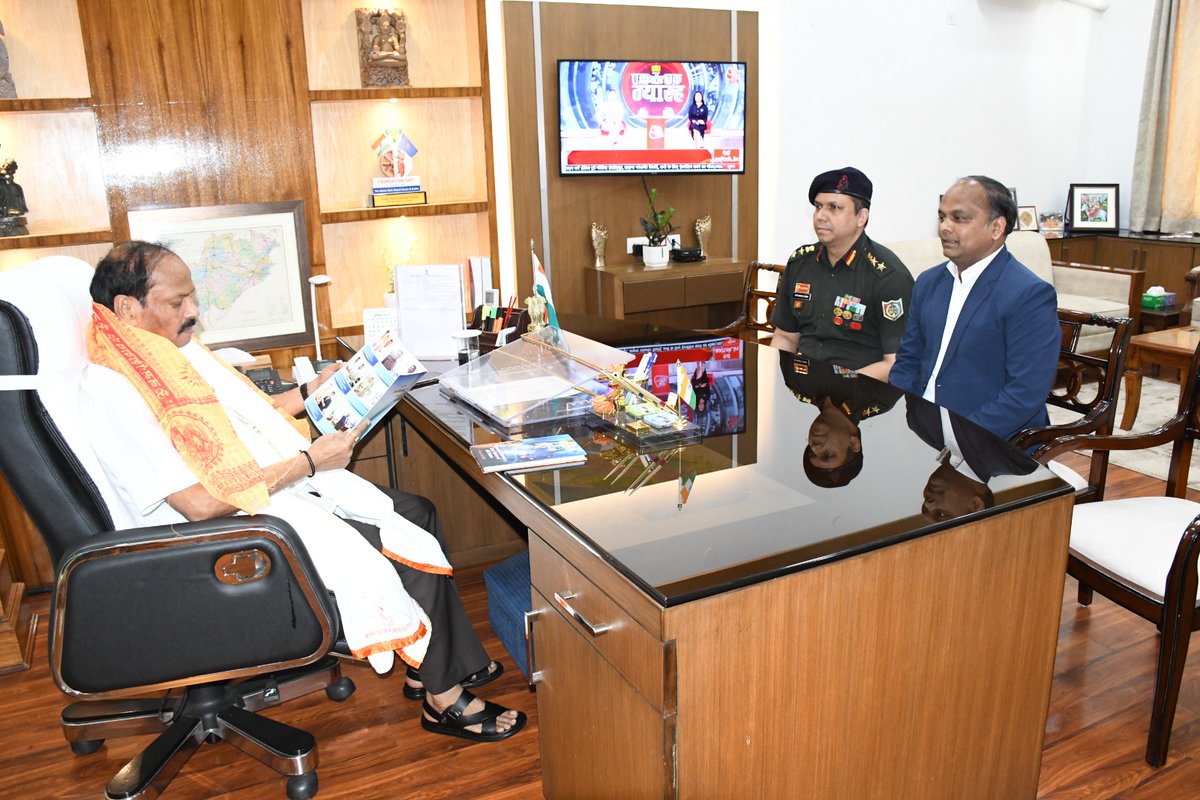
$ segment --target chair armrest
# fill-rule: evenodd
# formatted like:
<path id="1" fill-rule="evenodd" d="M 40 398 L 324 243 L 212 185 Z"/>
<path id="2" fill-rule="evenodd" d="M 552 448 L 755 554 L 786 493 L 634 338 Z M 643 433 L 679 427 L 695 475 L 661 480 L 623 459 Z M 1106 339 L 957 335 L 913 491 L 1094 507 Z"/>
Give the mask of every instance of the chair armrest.
<path id="1" fill-rule="evenodd" d="M 1086 434 L 1074 434 L 1060 437 L 1040 447 L 1031 455 L 1043 465 L 1062 453 L 1080 450 L 1105 451 L 1144 449 L 1172 442 L 1179 438 L 1188 422 L 1188 414 L 1177 414 L 1157 428 L 1134 435 L 1111 435 L 1097 436 Z"/>
<path id="2" fill-rule="evenodd" d="M 1084 416 L 1071 422 L 1061 424 L 1026 428 L 1013 435 L 1008 441 L 1018 448 L 1027 451 L 1036 445 L 1042 445 L 1065 437 L 1092 434 L 1110 420 L 1111 405 L 1104 401 Z"/>
<path id="3" fill-rule="evenodd" d="M 192 523 L 102 533 L 66 554 L 59 566 L 54 595 L 50 652 L 53 677 L 65 693 L 95 697 L 122 697 L 214 680 L 231 679 L 305 665 L 326 656 L 338 632 L 337 609 L 298 536 L 286 522 L 270 516 L 237 516 Z"/>

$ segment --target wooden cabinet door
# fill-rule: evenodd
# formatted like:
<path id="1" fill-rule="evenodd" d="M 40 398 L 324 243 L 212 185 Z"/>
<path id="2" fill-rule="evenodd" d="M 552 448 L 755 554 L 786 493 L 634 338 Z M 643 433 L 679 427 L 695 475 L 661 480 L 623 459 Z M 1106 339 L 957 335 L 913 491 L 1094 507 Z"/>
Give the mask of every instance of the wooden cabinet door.
<path id="1" fill-rule="evenodd" d="M 620 798 L 674 798 L 674 760 L 675 714 L 662 715 L 584 639 L 584 634 L 535 588 L 533 595 L 534 609 L 539 611 L 533 630 L 536 670 L 542 674 L 537 687 L 538 714 L 544 794 L 550 800 L 578 800 Z"/>
<path id="2" fill-rule="evenodd" d="M 1193 255 L 1193 247 L 1185 245 L 1150 242 L 1146 242 L 1142 244 L 1143 250 L 1142 265 L 1145 271 L 1145 287 L 1161 285 L 1168 291 L 1176 292 L 1178 305 L 1183 305 L 1190 296 L 1191 286 L 1186 282 L 1185 277 L 1189 270 L 1196 265 Z"/>
<path id="3" fill-rule="evenodd" d="M 1090 264 L 1101 263 L 1096 260 L 1096 237 L 1076 238 L 1068 238 L 1047 240 L 1051 250 L 1052 259 L 1062 261 Z"/>
<path id="4" fill-rule="evenodd" d="M 1112 236 L 1101 236 L 1097 238 L 1094 264 L 1133 269 L 1141 266 L 1141 250 L 1143 243 L 1137 240 L 1123 239 Z"/>

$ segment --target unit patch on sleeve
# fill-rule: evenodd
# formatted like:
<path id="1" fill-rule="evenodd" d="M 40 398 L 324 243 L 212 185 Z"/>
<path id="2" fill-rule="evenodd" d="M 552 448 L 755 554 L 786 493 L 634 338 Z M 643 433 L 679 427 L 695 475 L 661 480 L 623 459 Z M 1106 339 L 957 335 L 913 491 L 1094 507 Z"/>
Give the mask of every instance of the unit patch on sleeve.
<path id="1" fill-rule="evenodd" d="M 901 318 L 904 313 L 902 297 L 894 300 L 887 300 L 882 302 L 882 312 L 885 319 L 893 322 Z"/>

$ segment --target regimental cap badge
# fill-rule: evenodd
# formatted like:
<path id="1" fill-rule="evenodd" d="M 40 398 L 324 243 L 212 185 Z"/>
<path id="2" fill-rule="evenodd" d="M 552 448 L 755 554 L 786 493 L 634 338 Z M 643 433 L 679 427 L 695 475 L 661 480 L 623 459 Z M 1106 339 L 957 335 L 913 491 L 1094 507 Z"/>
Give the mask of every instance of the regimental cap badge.
<path id="1" fill-rule="evenodd" d="M 849 189 L 849 176 L 843 173 L 840 178 L 836 186 L 838 191 L 844 193 Z"/>
<path id="2" fill-rule="evenodd" d="M 887 300 L 882 302 L 882 312 L 885 319 L 893 322 L 899 320 L 904 314 L 903 302 L 902 297 L 894 300 Z"/>

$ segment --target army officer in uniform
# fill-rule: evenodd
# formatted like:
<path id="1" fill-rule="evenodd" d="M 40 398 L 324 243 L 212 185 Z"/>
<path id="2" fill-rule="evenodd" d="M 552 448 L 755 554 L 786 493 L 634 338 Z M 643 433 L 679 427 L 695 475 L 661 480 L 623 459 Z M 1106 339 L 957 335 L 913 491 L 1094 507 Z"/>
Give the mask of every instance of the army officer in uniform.
<path id="1" fill-rule="evenodd" d="M 907 267 L 889 250 L 875 243 L 865 234 L 873 188 L 866 175 L 851 166 L 819 174 L 810 185 L 809 198 L 814 207 L 813 223 L 818 242 L 795 249 L 779 281 L 778 298 L 770 321 L 776 327 L 770 343 L 777 348 L 806 355 L 886 381 L 904 330 L 914 280 Z"/>

